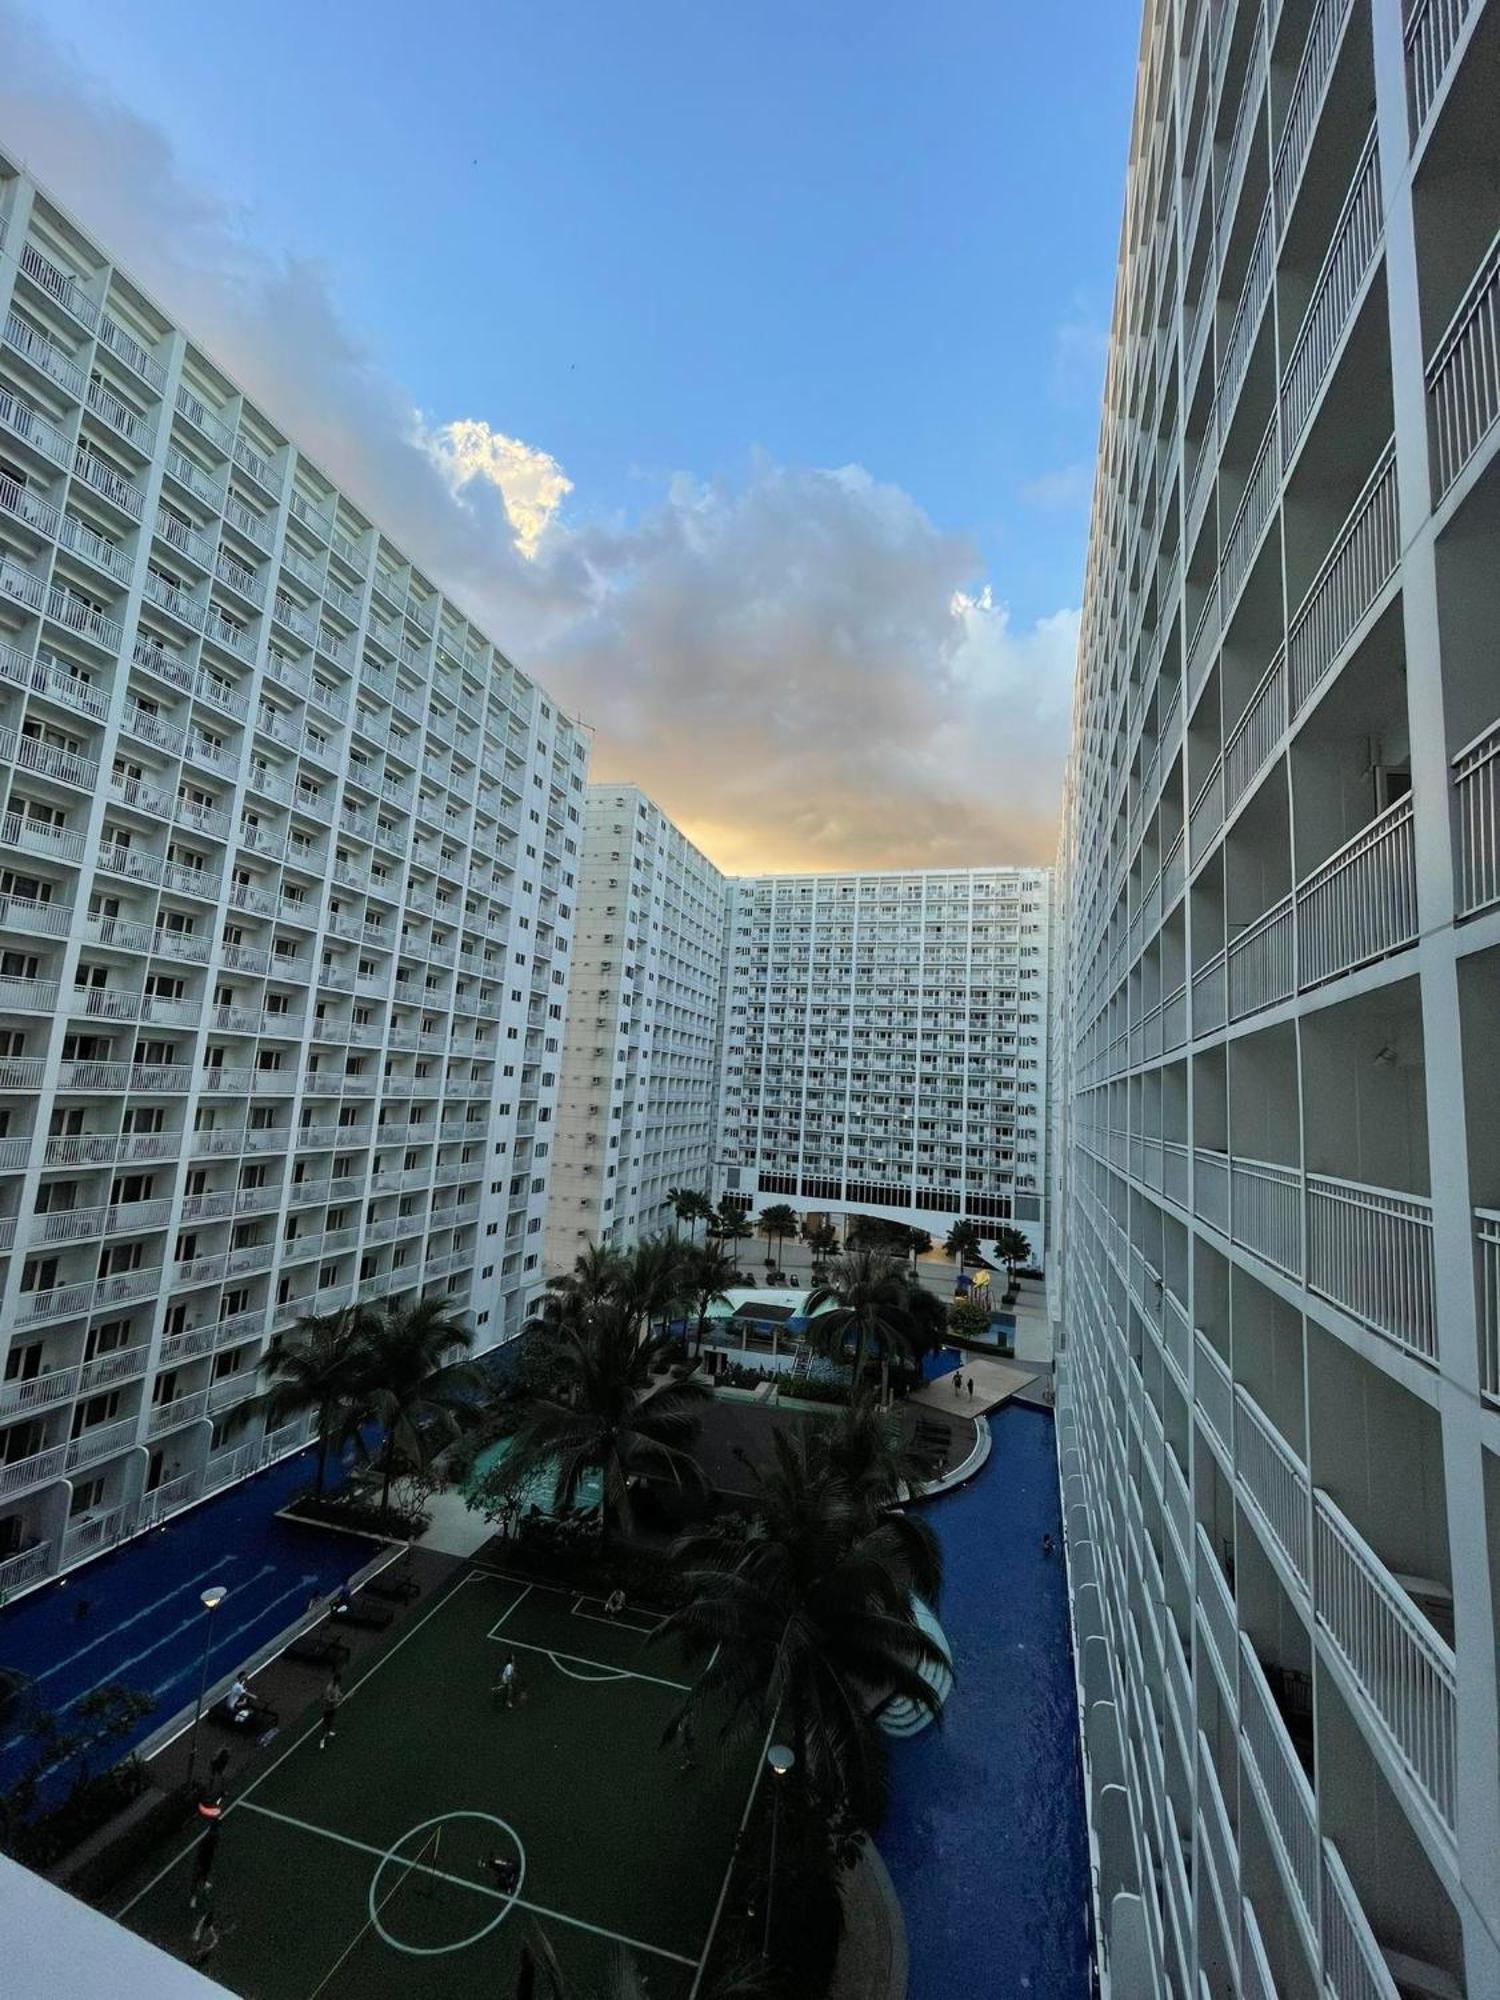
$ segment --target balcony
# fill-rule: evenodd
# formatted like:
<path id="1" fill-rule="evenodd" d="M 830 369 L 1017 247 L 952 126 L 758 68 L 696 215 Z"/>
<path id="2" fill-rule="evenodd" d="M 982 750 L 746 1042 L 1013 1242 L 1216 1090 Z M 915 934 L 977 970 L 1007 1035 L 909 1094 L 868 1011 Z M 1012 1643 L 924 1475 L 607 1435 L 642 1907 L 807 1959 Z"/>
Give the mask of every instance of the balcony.
<path id="1" fill-rule="evenodd" d="M 60 1475 L 64 1469 L 66 1446 L 59 1444 L 19 1460 L 0 1464 L 0 1498 L 25 1491 Z"/>
<path id="2" fill-rule="evenodd" d="M 1291 710 L 1295 715 L 1316 692 L 1395 571 L 1400 556 L 1394 449 L 1393 441 L 1384 448 L 1291 622 L 1288 646 Z"/>
<path id="3" fill-rule="evenodd" d="M 1352 0 L 1321 0 L 1315 10 L 1287 107 L 1273 173 L 1273 183 L 1279 224 L 1284 227 L 1291 210 L 1321 112 L 1322 105 Z"/>
<path id="4" fill-rule="evenodd" d="M 1500 1212 L 1476 1207 L 1473 1218 L 1476 1265 L 1480 1346 L 1480 1382 L 1482 1393 L 1493 1401 L 1500 1401 Z"/>
<path id="5" fill-rule="evenodd" d="M 1296 894 L 1299 984 L 1303 990 L 1416 942 L 1417 902 L 1412 802 L 1409 793 L 1393 803 L 1297 886 Z"/>
<path id="6" fill-rule="evenodd" d="M 1436 1360 L 1436 1334 L 1431 1203 L 1427 1199 L 1312 1173 L 1307 1178 L 1309 1287 L 1422 1359 Z"/>
<path id="7" fill-rule="evenodd" d="M 1310 1485 L 1307 1469 L 1286 1444 L 1273 1424 L 1243 1387 L 1234 1388 L 1238 1415 L 1235 1432 L 1235 1468 L 1278 1550 L 1305 1589 L 1310 1588 Z"/>
<path id="8" fill-rule="evenodd" d="M 1323 1869 L 1322 1940 L 1326 1990 L 1348 2000 L 1402 2000 L 1383 1953 L 1371 1929 L 1335 1845 L 1325 1837 L 1322 1843 Z M 1422 1991 L 1439 1992 L 1442 1988 L 1424 1985 Z"/>
<path id="9" fill-rule="evenodd" d="M 59 467 L 66 466 L 71 448 L 63 432 L 8 389 L 0 389 L 0 427 L 29 446 L 41 456 Z"/>
<path id="10" fill-rule="evenodd" d="M 41 1579 L 50 1573 L 55 1551 L 50 1543 L 41 1542 L 0 1562 L 0 1604 L 17 1591 Z M 0 1467 L 0 1491 L 4 1490 L 3 1481 L 6 1468 Z"/>
<path id="11" fill-rule="evenodd" d="M 1309 1938 L 1316 1935 L 1318 1852 L 1314 1794 L 1279 1714 L 1264 1673 L 1247 1635 L 1240 1635 L 1242 1726 L 1248 1766 L 1287 1885 L 1300 1905 L 1298 1913 Z"/>
<path id="12" fill-rule="evenodd" d="M 1416 0 L 1408 10 L 1405 34 L 1409 105 L 1412 135 L 1419 135 L 1442 87 L 1452 55 L 1473 6 L 1473 0 Z"/>
<path id="13" fill-rule="evenodd" d="M 1468 917 L 1500 900 L 1500 720 L 1495 721 L 1452 760 L 1453 785 L 1458 826 L 1457 881 L 1455 887 L 1456 915 Z"/>
<path id="14" fill-rule="evenodd" d="M 62 388 L 76 400 L 82 400 L 87 384 L 87 370 L 62 347 L 12 312 L 6 319 L 4 330 L 5 345 L 24 357 L 32 367 Z"/>
<path id="15" fill-rule="evenodd" d="M 70 1471 L 102 1460 L 132 1447 L 136 1441 L 137 1419 L 133 1417 L 85 1430 L 69 1442 L 66 1451 L 66 1469 Z"/>
<path id="16" fill-rule="evenodd" d="M 85 1393 L 144 1373 L 149 1355 L 149 1343 L 143 1342 L 131 1347 L 113 1349 L 82 1365 L 79 1377 L 79 1390 Z"/>
<path id="17" fill-rule="evenodd" d="M 1456 1666 L 1453 1651 L 1416 1610 L 1409 1597 L 1325 1492 L 1315 1494 L 1316 1580 L 1315 1602 L 1318 1622 L 1378 1718 L 1379 1739 L 1419 1791 L 1451 1840 L 1456 1828 Z"/>
<path id="18" fill-rule="evenodd" d="M 1435 502 L 1440 502 L 1460 476 L 1500 413 L 1500 236 L 1498 232 L 1427 368 L 1428 411 L 1432 443 Z"/>
<path id="19" fill-rule="evenodd" d="M 1329 371 L 1358 294 L 1379 250 L 1382 227 L 1377 142 L 1373 128 L 1363 151 L 1300 328 L 1289 356 L 1282 393 L 1282 411 L 1288 451 L 1293 451 L 1309 419 L 1320 388 Z"/>
<path id="20" fill-rule="evenodd" d="M 1231 1708 L 1235 1705 L 1237 1642 L 1238 1627 L 1235 1606 L 1221 1568 L 1211 1549 L 1204 1529 L 1200 1523 L 1195 1531 L 1194 1558 L 1196 1595 L 1210 1644 L 1210 1656 Z"/>
<path id="21" fill-rule="evenodd" d="M 204 1413 L 207 1402 L 207 1390 L 201 1390 L 164 1403 L 152 1405 L 147 1428 L 147 1436 L 153 1438 L 201 1417 Z"/>
<path id="22" fill-rule="evenodd" d="M 144 513 L 145 495 L 141 489 L 115 471 L 113 467 L 96 455 L 81 442 L 74 453 L 73 468 L 75 476 L 133 521 L 140 521 Z"/>
<path id="23" fill-rule="evenodd" d="M 1230 1238 L 1290 1275 L 1299 1276 L 1302 1268 L 1302 1176 L 1296 1167 L 1235 1157 L 1230 1162 Z"/>
<path id="24" fill-rule="evenodd" d="M 0 1416 L 8 1418 L 46 1407 L 56 1402 L 70 1400 L 78 1388 L 78 1367 L 49 1368 L 28 1379 L 7 1380 L 0 1384 Z"/>

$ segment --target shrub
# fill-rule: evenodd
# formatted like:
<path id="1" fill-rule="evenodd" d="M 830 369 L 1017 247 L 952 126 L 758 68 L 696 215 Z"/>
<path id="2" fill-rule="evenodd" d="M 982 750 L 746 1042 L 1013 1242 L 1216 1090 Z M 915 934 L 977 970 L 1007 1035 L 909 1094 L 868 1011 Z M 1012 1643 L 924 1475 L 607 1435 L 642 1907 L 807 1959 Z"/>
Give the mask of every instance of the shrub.
<path id="1" fill-rule="evenodd" d="M 948 1325 L 951 1332 L 961 1339 L 982 1340 L 987 1336 L 991 1318 L 991 1307 L 968 1296 L 953 1300 L 948 1309 Z"/>
<path id="2" fill-rule="evenodd" d="M 425 1511 L 390 1507 L 382 1509 L 376 1500 L 350 1495 L 325 1495 L 320 1498 L 308 1491 L 292 1501 L 285 1511 L 295 1518 L 394 1540 L 410 1540 L 420 1536 L 429 1525 L 430 1517 Z"/>
<path id="3" fill-rule="evenodd" d="M 196 1791 L 183 1786 L 163 1795 L 114 1839 L 106 1842 L 70 1875 L 69 1890 L 83 1899 L 97 1903 L 107 1897 L 167 1840 L 193 1819 L 197 1801 Z"/>
<path id="4" fill-rule="evenodd" d="M 110 1770 L 81 1780 L 60 1806 L 29 1821 L 20 1831 L 15 1842 L 16 1856 L 32 1868 L 50 1868 L 138 1798 L 149 1782 L 145 1766 L 133 1755 Z"/>

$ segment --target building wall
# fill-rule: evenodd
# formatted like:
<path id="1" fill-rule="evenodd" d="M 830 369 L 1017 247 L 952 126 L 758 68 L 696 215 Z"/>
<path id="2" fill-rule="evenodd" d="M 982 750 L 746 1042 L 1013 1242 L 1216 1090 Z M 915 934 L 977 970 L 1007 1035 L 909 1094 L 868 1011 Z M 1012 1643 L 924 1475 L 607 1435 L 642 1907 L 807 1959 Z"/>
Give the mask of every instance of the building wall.
<path id="1" fill-rule="evenodd" d="M 635 786 L 596 784 L 588 788 L 571 997 L 567 1021 L 546 1254 L 549 1270 L 564 1270 L 591 1241 L 626 1248 L 673 1223 L 665 1196 L 673 1186 L 707 1190 L 711 1184 L 726 880 L 656 805 Z"/>
<path id="2" fill-rule="evenodd" d="M 1059 1045 L 1068 1134 L 1060 1169 L 1059 1438 L 1104 1967 L 1116 1994 L 1500 1993 L 1500 1818 L 1496 1678 L 1500 1529 L 1500 1127 L 1494 1080 L 1500 988 L 1500 673 L 1496 673 L 1500 262 L 1500 6 L 1348 0 L 1166 4 L 1146 6 L 1086 586 L 1062 868 L 1069 916 Z"/>
<path id="3" fill-rule="evenodd" d="M 1043 1253 L 1051 871 L 1038 868 L 742 878 L 732 883 L 728 923 L 720 1125 L 721 1187 L 759 1206 L 783 1201 L 802 1213 L 877 1215 L 927 1228 L 939 1241 L 961 1216 L 992 1227 L 1013 1221 Z"/>
<path id="4" fill-rule="evenodd" d="M 481 1349 L 516 1331 L 539 1266 L 587 759 L 586 740 L 149 298 L 18 169 L 0 161 L 0 1165 L 0 1595 L 249 1470 L 302 1435 L 296 1426 L 267 1440 L 251 1400 L 266 1347 L 300 1316 L 361 1299 L 443 1290 L 472 1315 Z"/>

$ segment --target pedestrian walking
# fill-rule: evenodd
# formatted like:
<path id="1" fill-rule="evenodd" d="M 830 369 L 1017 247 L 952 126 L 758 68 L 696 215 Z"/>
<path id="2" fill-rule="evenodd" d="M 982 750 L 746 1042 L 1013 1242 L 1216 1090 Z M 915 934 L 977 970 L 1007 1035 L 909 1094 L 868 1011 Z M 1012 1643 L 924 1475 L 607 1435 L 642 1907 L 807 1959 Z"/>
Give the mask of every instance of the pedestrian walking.
<path id="1" fill-rule="evenodd" d="M 967 1392 L 969 1399 L 973 1399 L 975 1391 L 974 1379 L 971 1373 L 967 1381 Z"/>
<path id="2" fill-rule="evenodd" d="M 344 1697 L 340 1673 L 335 1669 L 325 1687 L 322 1698 L 321 1731 L 318 1748 L 323 1751 L 336 1734 L 336 1726 L 338 1711 Z"/>
<path id="3" fill-rule="evenodd" d="M 519 1886 L 520 1874 L 519 1863 L 515 1858 L 496 1853 L 487 1858 L 486 1865 L 494 1877 L 496 1887 L 503 1895 L 513 1895 Z"/>
<path id="4" fill-rule="evenodd" d="M 189 1903 L 190 1910 L 197 1912 L 207 1904 L 212 1892 L 212 1880 L 222 1822 L 215 1820 L 209 1824 L 195 1851 Z"/>
<path id="5" fill-rule="evenodd" d="M 954 1393 L 956 1397 L 961 1394 L 963 1386 L 963 1378 L 960 1371 L 955 1370 L 953 1380 Z"/>

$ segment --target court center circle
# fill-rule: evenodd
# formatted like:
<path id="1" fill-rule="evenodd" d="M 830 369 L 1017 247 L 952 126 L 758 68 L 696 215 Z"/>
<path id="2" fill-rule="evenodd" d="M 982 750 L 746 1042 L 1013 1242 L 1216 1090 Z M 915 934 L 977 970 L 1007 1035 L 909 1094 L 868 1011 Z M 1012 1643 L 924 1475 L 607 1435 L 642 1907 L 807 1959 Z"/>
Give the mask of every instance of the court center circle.
<path id="1" fill-rule="evenodd" d="M 380 1859 L 370 1880 L 368 1895 L 369 1920 L 379 1937 L 391 1948 L 409 1955 L 425 1956 L 442 1955 L 468 1948 L 485 1938 L 511 1914 L 524 1885 L 527 1862 L 525 1847 L 513 1825 L 496 1815 L 476 1810 L 461 1810 L 438 1815 L 409 1828 Z M 495 1828 L 508 1837 L 514 1847 L 520 1870 L 515 1888 L 502 1898 L 494 1916 L 469 1934 L 441 1945 L 425 1946 L 408 1943 L 392 1934 L 382 1922 L 378 1892 L 381 1877 L 387 1868 L 400 1866 L 407 1859 L 402 1850 L 431 1830 L 457 1820 L 477 1820 Z M 492 1893 L 485 1884 L 476 1882 L 470 1886 L 486 1894 Z"/>

